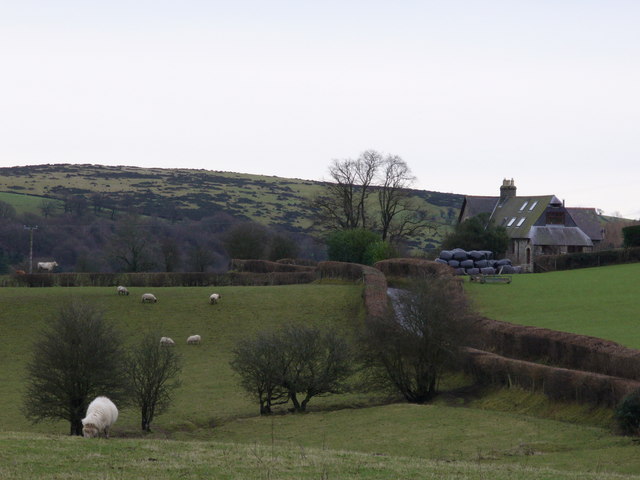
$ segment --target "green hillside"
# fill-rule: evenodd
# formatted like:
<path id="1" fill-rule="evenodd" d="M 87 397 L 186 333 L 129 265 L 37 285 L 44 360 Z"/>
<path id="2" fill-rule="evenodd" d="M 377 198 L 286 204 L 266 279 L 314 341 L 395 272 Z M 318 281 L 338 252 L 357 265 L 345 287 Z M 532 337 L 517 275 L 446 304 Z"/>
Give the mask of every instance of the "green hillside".
<path id="1" fill-rule="evenodd" d="M 102 213 L 114 208 L 122 209 L 133 208 L 146 215 L 154 215 L 170 219 L 185 217 L 198 219 L 225 212 L 237 218 L 250 219 L 266 225 L 282 226 L 292 231 L 306 231 L 313 226 L 313 213 L 309 203 L 322 189 L 323 182 L 205 170 L 144 168 L 122 166 L 80 165 L 63 164 L 0 168 L 0 192 L 36 197 L 31 205 L 33 213 L 39 213 L 39 206 L 43 198 L 54 198 L 62 201 L 77 196 L 82 196 L 88 201 L 88 207 Z M 459 195 L 419 190 L 413 190 L 412 194 L 418 206 L 427 212 L 432 223 L 439 227 L 437 231 L 426 231 L 420 236 L 413 239 L 413 246 L 420 249 L 434 248 L 455 222 L 463 197 Z M 3 200 L 13 204 L 17 201 L 16 195 Z"/>

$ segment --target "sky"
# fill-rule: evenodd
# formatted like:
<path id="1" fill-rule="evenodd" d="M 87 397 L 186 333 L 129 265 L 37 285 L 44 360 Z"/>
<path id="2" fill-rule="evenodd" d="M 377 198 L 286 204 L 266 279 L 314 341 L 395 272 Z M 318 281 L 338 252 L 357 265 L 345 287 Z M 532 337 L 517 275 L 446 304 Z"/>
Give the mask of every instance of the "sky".
<path id="1" fill-rule="evenodd" d="M 0 166 L 73 163 L 215 170 L 327 181 L 330 161 L 357 157 L 368 148 L 402 157 L 416 177 L 414 188 L 471 195 L 498 195 L 503 178 L 513 178 L 519 195 L 555 195 L 571 207 L 596 207 L 611 215 L 640 219 L 640 201 L 636 193 L 640 179 L 640 4 L 635 0 L 448 0 L 444 1 L 308 0 L 125 0 L 24 0 L 0 2 Z"/>

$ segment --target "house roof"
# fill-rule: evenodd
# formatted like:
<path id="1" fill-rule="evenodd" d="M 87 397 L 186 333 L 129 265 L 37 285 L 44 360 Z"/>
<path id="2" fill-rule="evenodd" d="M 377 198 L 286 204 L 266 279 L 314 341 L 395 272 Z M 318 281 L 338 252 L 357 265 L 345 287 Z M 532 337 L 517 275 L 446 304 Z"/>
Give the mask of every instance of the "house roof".
<path id="1" fill-rule="evenodd" d="M 551 225 L 549 226 L 533 226 L 530 230 L 529 235 L 533 244 L 538 245 L 561 245 L 584 246 L 594 246 L 588 235 L 582 231 L 579 227 L 567 227 L 559 225 Z"/>
<path id="2" fill-rule="evenodd" d="M 465 196 L 461 210 L 460 215 L 464 214 L 465 218 L 460 217 L 459 222 L 483 213 L 492 213 L 500 197 L 490 196 Z"/>
<path id="3" fill-rule="evenodd" d="M 507 199 L 495 208 L 492 218 L 496 225 L 502 226 L 506 228 L 508 235 L 512 238 L 529 238 L 529 231 L 551 204 L 562 204 L 554 195 L 547 195 L 545 196 L 513 197 Z"/>
<path id="4" fill-rule="evenodd" d="M 602 241 L 604 237 L 604 228 L 600 221 L 600 217 L 595 208 L 579 208 L 573 207 L 571 208 L 567 208 L 567 210 L 579 228 L 589 236 L 592 241 Z"/>

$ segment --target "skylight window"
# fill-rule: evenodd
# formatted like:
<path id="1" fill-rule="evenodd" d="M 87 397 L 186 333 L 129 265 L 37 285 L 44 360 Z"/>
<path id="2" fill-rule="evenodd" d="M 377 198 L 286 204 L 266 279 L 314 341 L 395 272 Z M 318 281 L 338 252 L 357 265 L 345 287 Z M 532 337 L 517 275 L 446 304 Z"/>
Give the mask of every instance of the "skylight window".
<path id="1" fill-rule="evenodd" d="M 526 207 L 528 205 L 528 201 L 525 201 L 522 206 L 521 205 L 520 211 L 523 211 Z"/>
<path id="2" fill-rule="evenodd" d="M 512 226 L 516 219 L 515 217 L 514 217 L 510 219 L 507 225 L 508 227 Z"/>
<path id="3" fill-rule="evenodd" d="M 529 209 L 529 211 L 532 211 L 535 207 L 537 205 L 538 201 L 537 200 L 535 201 L 534 202 Z"/>
<path id="4" fill-rule="evenodd" d="M 522 218 L 520 218 L 516 226 L 518 227 L 522 226 L 523 222 L 524 224 L 525 219 L 524 217 Z"/>

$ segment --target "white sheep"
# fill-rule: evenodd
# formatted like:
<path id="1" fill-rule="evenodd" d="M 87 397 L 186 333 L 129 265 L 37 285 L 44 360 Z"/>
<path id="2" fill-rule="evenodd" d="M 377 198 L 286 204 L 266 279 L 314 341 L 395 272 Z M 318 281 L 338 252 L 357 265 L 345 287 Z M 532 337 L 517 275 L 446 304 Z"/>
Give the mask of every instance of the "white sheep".
<path id="1" fill-rule="evenodd" d="M 187 344 L 200 344 L 201 340 L 201 336 L 199 335 L 192 335 L 187 338 Z"/>
<path id="2" fill-rule="evenodd" d="M 123 286 L 117 286 L 117 294 L 120 295 L 129 295 L 129 292 L 127 288 Z"/>
<path id="3" fill-rule="evenodd" d="M 105 396 L 98 396 L 88 405 L 86 416 L 82 421 L 83 427 L 83 436 L 86 438 L 92 438 L 98 436 L 102 433 L 108 438 L 110 428 L 116 421 L 118 417 L 118 410 L 113 402 Z"/>
<path id="4" fill-rule="evenodd" d="M 218 302 L 221 297 L 222 296 L 218 293 L 214 293 L 210 295 L 209 299 L 209 303 L 212 304 L 218 303 Z"/>
<path id="5" fill-rule="evenodd" d="M 169 337 L 161 337 L 160 341 L 160 345 L 165 346 L 174 346 L 175 344 L 174 340 Z"/>
<path id="6" fill-rule="evenodd" d="M 157 303 L 158 300 L 157 299 L 155 295 L 150 293 L 146 293 L 142 295 L 141 299 L 142 303 Z"/>

